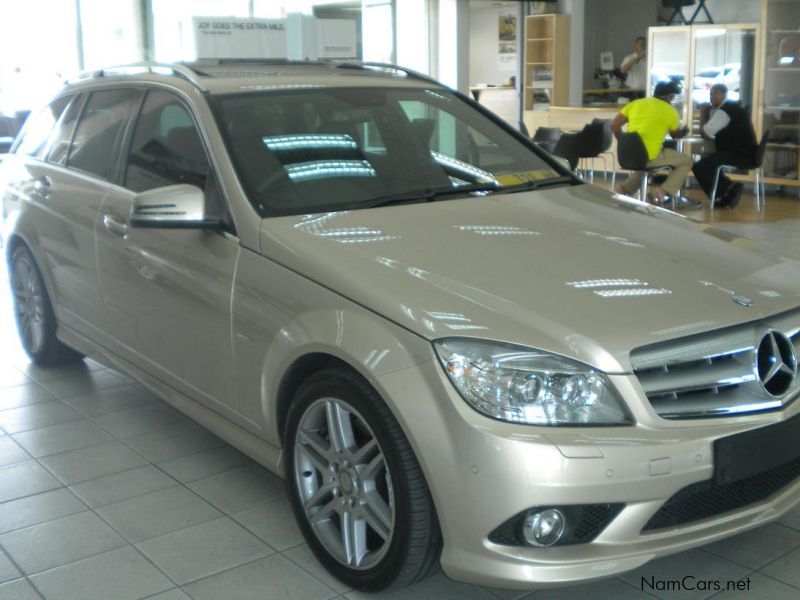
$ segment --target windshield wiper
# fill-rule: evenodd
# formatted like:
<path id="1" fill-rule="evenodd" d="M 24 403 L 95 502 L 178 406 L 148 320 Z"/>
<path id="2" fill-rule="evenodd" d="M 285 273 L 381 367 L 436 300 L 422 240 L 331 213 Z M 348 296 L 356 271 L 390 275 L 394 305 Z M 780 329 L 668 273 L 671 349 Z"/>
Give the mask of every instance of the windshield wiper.
<path id="1" fill-rule="evenodd" d="M 494 194 L 514 193 L 518 192 L 536 190 L 556 185 L 560 185 L 574 182 L 574 178 L 567 176 L 561 176 L 544 179 L 527 181 L 522 183 L 498 188 L 494 191 Z"/>
<path id="2" fill-rule="evenodd" d="M 378 197 L 365 202 L 361 202 L 350 205 L 347 209 L 356 209 L 369 208 L 416 202 L 430 202 L 440 198 L 464 193 L 487 192 L 493 194 L 501 194 L 535 190 L 560 184 L 572 183 L 574 179 L 568 176 L 561 176 L 538 180 L 532 180 L 518 184 L 502 186 L 495 183 L 477 183 L 459 186 L 451 186 L 431 187 Z"/>
<path id="3" fill-rule="evenodd" d="M 459 186 L 448 186 L 432 187 L 392 194 L 378 197 L 365 202 L 356 203 L 348 207 L 350 209 L 370 208 L 398 204 L 423 201 L 428 202 L 433 201 L 438 198 L 464 193 L 483 192 L 495 192 L 501 189 L 496 183 L 477 183 Z"/>

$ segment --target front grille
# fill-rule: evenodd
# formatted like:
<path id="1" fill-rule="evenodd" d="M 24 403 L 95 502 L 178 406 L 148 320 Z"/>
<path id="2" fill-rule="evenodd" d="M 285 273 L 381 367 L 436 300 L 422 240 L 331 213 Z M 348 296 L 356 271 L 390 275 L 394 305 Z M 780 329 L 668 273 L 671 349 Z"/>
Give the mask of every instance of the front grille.
<path id="1" fill-rule="evenodd" d="M 587 543 L 595 539 L 624 508 L 624 504 L 594 504 L 586 505 L 536 507 L 522 512 L 509 519 L 492 531 L 489 536 L 489 541 L 498 544 L 512 546 L 528 546 L 522 535 L 522 525 L 527 515 L 533 511 L 556 508 L 564 514 L 566 525 L 565 531 L 562 537 L 555 545 L 565 545 Z"/>
<path id="2" fill-rule="evenodd" d="M 637 349 L 631 353 L 632 366 L 642 388 L 656 413 L 668 419 L 716 417 L 778 409 L 795 399 L 800 391 L 800 375 L 783 397 L 775 398 L 765 392 L 758 378 L 755 362 L 756 349 L 765 331 L 772 329 L 782 332 L 790 338 L 796 354 L 800 354 L 800 312 L 794 311 L 756 323 L 682 338 Z"/>
<path id="3" fill-rule="evenodd" d="M 677 526 L 726 513 L 766 499 L 793 482 L 800 476 L 800 457 L 774 468 L 741 480 L 717 486 L 712 480 L 699 482 L 683 488 L 670 498 L 651 518 L 644 527 L 642 532 Z"/>

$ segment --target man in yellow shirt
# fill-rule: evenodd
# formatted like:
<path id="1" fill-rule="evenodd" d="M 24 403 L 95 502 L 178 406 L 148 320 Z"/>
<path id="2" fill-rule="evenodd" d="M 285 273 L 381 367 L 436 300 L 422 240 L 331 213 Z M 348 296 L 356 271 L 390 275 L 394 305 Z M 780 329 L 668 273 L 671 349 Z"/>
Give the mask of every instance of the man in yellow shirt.
<path id="1" fill-rule="evenodd" d="M 692 166 L 692 158 L 672 149 L 663 147 L 667 132 L 674 138 L 683 137 L 688 131 L 687 127 L 680 128 L 680 117 L 677 111 L 671 104 L 678 90 L 673 82 L 659 82 L 655 88 L 653 97 L 635 100 L 624 106 L 612 122 L 611 129 L 615 136 L 619 135 L 624 124 L 628 124 L 627 132 L 636 132 L 641 136 L 649 156 L 648 168 L 661 167 L 672 167 L 672 170 L 663 185 L 650 187 L 650 194 L 662 203 L 666 193 L 675 198 Z M 631 195 L 638 189 L 643 172 L 633 172 L 626 182 L 618 187 L 617 191 Z"/>

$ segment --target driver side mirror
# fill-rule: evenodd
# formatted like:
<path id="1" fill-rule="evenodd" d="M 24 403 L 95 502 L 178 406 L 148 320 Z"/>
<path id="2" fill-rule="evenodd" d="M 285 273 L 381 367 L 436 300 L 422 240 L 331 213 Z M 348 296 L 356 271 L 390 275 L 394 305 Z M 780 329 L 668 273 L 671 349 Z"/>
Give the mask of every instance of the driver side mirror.
<path id="1" fill-rule="evenodd" d="M 156 188 L 140 193 L 134 197 L 129 222 L 130 226 L 148 228 L 203 229 L 214 228 L 221 225 L 221 219 L 216 217 L 209 217 L 205 212 L 205 196 L 203 190 L 193 185 L 180 184 Z"/>

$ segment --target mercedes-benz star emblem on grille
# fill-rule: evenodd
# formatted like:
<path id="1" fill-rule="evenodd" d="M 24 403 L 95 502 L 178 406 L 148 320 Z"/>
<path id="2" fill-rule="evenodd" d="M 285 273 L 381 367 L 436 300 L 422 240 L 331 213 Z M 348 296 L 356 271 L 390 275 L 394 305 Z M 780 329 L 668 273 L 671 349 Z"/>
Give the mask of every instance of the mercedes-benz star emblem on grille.
<path id="1" fill-rule="evenodd" d="M 775 398 L 781 396 L 789 390 L 797 373 L 797 360 L 792 343 L 784 334 L 776 331 L 770 331 L 763 336 L 758 347 L 756 357 L 756 366 L 759 379 L 766 392 Z"/>

